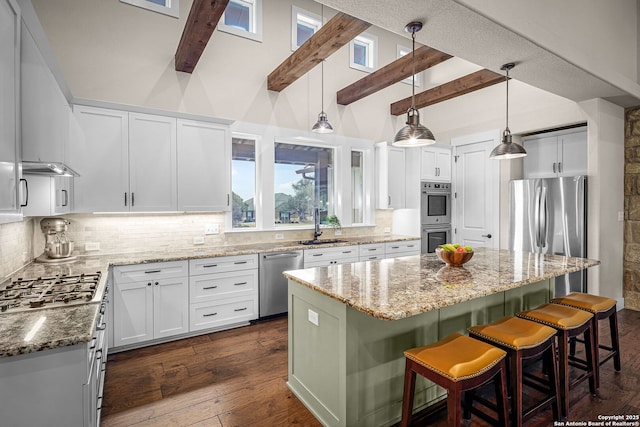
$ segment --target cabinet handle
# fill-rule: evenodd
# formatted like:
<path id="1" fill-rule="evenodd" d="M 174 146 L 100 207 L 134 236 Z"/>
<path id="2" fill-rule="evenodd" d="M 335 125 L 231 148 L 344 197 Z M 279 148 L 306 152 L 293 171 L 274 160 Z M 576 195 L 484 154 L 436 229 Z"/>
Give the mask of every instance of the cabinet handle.
<path id="1" fill-rule="evenodd" d="M 377 259 L 377 256 L 372 256 L 367 259 L 372 260 L 373 260 Z"/>
<path id="2" fill-rule="evenodd" d="M 127 198 L 127 192 L 125 192 L 124 195 L 124 206 L 126 207 L 128 203 Z"/>
<path id="3" fill-rule="evenodd" d="M 375 251 L 378 249 L 374 248 L 370 248 L 366 250 L 370 251 Z M 346 253 L 348 252 L 344 252 L 342 253 Z"/>
<path id="4" fill-rule="evenodd" d="M 242 282 L 234 283 L 234 286 L 240 286 L 245 285 L 247 284 L 246 280 L 245 282 Z"/>
<path id="5" fill-rule="evenodd" d="M 247 310 L 247 307 L 242 307 L 244 308 L 234 309 L 234 312 L 237 312 Z"/>
<path id="6" fill-rule="evenodd" d="M 217 264 L 206 264 L 208 265 L 203 265 L 202 268 L 208 268 L 217 267 Z"/>
<path id="7" fill-rule="evenodd" d="M 135 205 L 134 194 L 132 191 L 131 198 L 131 206 L 133 207 Z"/>
<path id="8" fill-rule="evenodd" d="M 314 254 L 311 256 L 318 257 L 316 256 L 321 256 L 324 254 L 320 253 L 318 254 Z"/>
<path id="9" fill-rule="evenodd" d="M 398 249 L 401 247 L 397 246 L 391 246 L 391 249 Z"/>
<path id="10" fill-rule="evenodd" d="M 148 282 L 147 286 L 151 286 L 151 282 Z"/>
<path id="11" fill-rule="evenodd" d="M 217 312 L 213 313 L 207 314 L 203 314 L 203 317 L 209 317 L 217 315 Z"/>
<path id="12" fill-rule="evenodd" d="M 26 179 L 22 178 L 21 177 L 20 182 L 24 182 L 25 186 L 25 203 L 20 205 L 20 207 L 26 207 L 28 204 L 29 195 L 28 182 Z"/>
<path id="13" fill-rule="evenodd" d="M 64 189 L 61 190 L 61 191 L 64 195 L 64 204 L 63 202 L 62 207 L 64 207 L 68 206 L 68 191 Z"/>
<path id="14" fill-rule="evenodd" d="M 229 206 L 230 202 L 230 197 L 228 193 L 227 195 L 227 206 Z"/>
<path id="15" fill-rule="evenodd" d="M 388 206 L 391 206 L 391 197 L 389 194 L 388 199 Z"/>
<path id="16" fill-rule="evenodd" d="M 236 265 L 246 264 L 248 262 L 246 261 L 237 261 L 233 263 Z"/>
<path id="17" fill-rule="evenodd" d="M 556 163 L 554 162 L 552 167 L 553 171 L 553 173 L 556 173 Z"/>
<path id="18" fill-rule="evenodd" d="M 346 251 L 342 251 L 343 254 L 349 254 L 353 252 L 350 250 Z"/>
<path id="19" fill-rule="evenodd" d="M 562 162 L 558 162 L 558 173 L 562 173 Z"/>
<path id="20" fill-rule="evenodd" d="M 159 269 L 157 270 L 151 270 L 145 271 L 145 275 L 146 274 L 158 273 L 162 271 Z"/>
<path id="21" fill-rule="evenodd" d="M 490 239 L 492 236 L 491 234 L 487 234 L 485 235 L 481 235 L 481 237 L 486 237 Z"/>
<path id="22" fill-rule="evenodd" d="M 215 285 L 213 286 L 203 287 L 203 290 L 215 289 L 219 286 Z"/>
<path id="23" fill-rule="evenodd" d="M 410 244 L 412 245 L 407 245 L 408 248 L 412 248 L 416 245 Z"/>
<path id="24" fill-rule="evenodd" d="M 155 282 L 156 287 L 159 283 L 160 282 Z"/>

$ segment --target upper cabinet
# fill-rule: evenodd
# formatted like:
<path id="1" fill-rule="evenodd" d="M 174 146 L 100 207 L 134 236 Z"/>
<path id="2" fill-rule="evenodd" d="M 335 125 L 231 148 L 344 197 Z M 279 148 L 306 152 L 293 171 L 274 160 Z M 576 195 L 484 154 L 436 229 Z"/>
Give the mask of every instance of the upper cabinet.
<path id="1" fill-rule="evenodd" d="M 436 181 L 451 182 L 451 150 L 447 148 L 432 146 L 428 146 L 421 149 L 421 180 L 430 181 Z"/>
<path id="2" fill-rule="evenodd" d="M 20 209 L 19 194 L 19 184 L 20 175 L 18 166 L 19 160 L 19 113 L 20 109 L 19 94 L 20 46 L 20 11 L 17 4 L 14 0 L 0 0 L 0 223 L 21 220 L 22 216 Z"/>
<path id="3" fill-rule="evenodd" d="M 384 142 L 376 144 L 376 172 L 378 177 L 377 188 L 377 209 L 398 209 L 406 207 L 406 191 L 405 168 L 405 149 L 391 146 Z"/>
<path id="4" fill-rule="evenodd" d="M 228 126 L 189 120 L 177 119 L 177 143 L 178 211 L 225 211 L 230 209 L 230 178 L 231 138 Z"/>
<path id="5" fill-rule="evenodd" d="M 523 138 L 524 146 L 528 154 L 523 160 L 523 178 L 539 178 L 565 176 L 587 175 L 587 132 L 586 127 L 565 130 L 541 134 Z"/>

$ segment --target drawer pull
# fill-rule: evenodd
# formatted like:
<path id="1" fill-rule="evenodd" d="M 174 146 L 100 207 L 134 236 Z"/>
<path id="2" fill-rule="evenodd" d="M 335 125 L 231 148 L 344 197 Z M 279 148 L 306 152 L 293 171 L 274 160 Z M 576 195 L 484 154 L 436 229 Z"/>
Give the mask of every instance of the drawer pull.
<path id="1" fill-rule="evenodd" d="M 213 286 L 203 287 L 203 290 L 215 289 L 219 286 L 215 285 Z"/>
<path id="2" fill-rule="evenodd" d="M 203 314 L 203 317 L 209 317 L 217 315 L 217 312 L 213 313 L 207 314 Z"/>
<path id="3" fill-rule="evenodd" d="M 377 259 L 377 256 L 372 256 L 367 259 L 372 260 L 373 260 Z"/>
<path id="4" fill-rule="evenodd" d="M 237 261 L 233 263 L 236 265 L 245 264 L 248 262 L 246 261 Z"/>
<path id="5" fill-rule="evenodd" d="M 316 256 L 321 256 L 324 254 L 320 253 L 318 254 L 314 254 L 311 256 L 318 257 Z"/>
<path id="6" fill-rule="evenodd" d="M 376 248 L 369 248 L 368 251 L 375 251 L 378 249 Z M 345 253 L 347 252 L 342 252 Z"/>
<path id="7" fill-rule="evenodd" d="M 412 244 L 411 245 L 407 245 L 408 248 L 412 248 L 416 246 Z"/>
<path id="8" fill-rule="evenodd" d="M 247 307 L 242 307 L 244 308 L 234 309 L 234 312 L 238 312 L 242 311 L 247 310 Z"/>
<path id="9" fill-rule="evenodd" d="M 397 246 L 393 246 L 390 248 L 394 249 L 398 249 L 401 247 Z"/>
<path id="10" fill-rule="evenodd" d="M 162 271 L 159 269 L 157 270 L 151 270 L 145 271 L 145 275 L 146 274 L 160 273 Z"/>
<path id="11" fill-rule="evenodd" d="M 349 254 L 353 252 L 350 250 L 348 251 L 342 251 L 343 254 Z"/>
<path id="12" fill-rule="evenodd" d="M 234 286 L 238 286 L 245 285 L 247 284 L 246 280 L 245 282 L 242 282 L 234 283 Z"/>
<path id="13" fill-rule="evenodd" d="M 205 264 L 207 265 L 203 265 L 202 268 L 208 268 L 217 267 L 217 264 Z"/>

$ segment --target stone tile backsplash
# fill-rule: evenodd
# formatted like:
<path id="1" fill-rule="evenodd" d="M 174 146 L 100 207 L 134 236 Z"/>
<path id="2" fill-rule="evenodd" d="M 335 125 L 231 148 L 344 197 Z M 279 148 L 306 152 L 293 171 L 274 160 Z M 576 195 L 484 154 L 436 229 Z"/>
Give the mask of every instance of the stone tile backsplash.
<path id="1" fill-rule="evenodd" d="M 33 258 L 33 248 L 34 220 L 30 218 L 20 222 L 5 224 L 0 225 L 0 280 L 20 268 Z"/>

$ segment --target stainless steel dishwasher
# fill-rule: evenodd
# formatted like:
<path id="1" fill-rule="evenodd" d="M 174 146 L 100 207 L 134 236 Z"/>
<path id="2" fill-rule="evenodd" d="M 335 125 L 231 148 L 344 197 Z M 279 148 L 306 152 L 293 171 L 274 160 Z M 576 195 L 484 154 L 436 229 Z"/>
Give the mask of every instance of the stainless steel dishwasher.
<path id="1" fill-rule="evenodd" d="M 267 253 L 261 253 L 259 259 L 259 272 L 260 276 L 259 287 L 259 318 L 287 312 L 288 308 L 287 294 L 288 282 L 282 273 L 288 270 L 302 269 L 304 264 L 303 261 L 303 250 L 293 251 Z"/>

